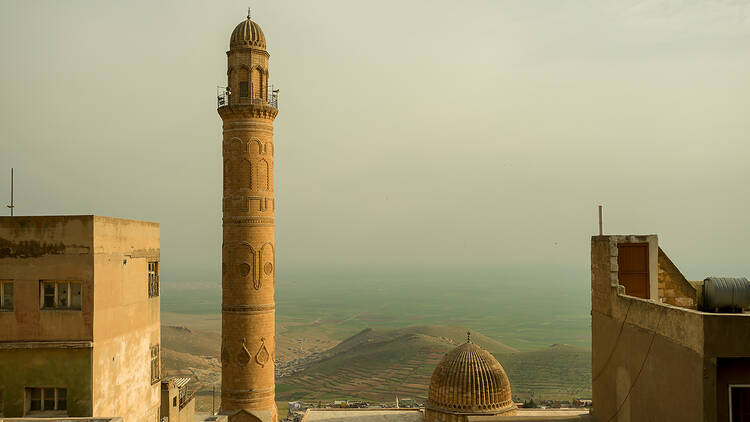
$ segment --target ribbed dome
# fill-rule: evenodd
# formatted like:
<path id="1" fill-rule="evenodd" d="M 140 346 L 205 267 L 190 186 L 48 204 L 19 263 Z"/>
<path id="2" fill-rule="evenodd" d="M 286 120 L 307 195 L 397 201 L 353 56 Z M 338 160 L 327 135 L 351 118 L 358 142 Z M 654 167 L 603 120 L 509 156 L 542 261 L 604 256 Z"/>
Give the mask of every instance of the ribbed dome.
<path id="1" fill-rule="evenodd" d="M 235 48 L 245 48 L 252 47 L 264 49 L 266 48 L 266 42 L 265 37 L 259 25 L 248 18 L 236 26 L 230 37 L 230 49 Z"/>
<path id="2" fill-rule="evenodd" d="M 444 356 L 432 374 L 429 390 L 429 397 L 427 407 L 439 411 L 451 413 L 496 413 L 505 411 L 514 407 L 511 394 L 510 383 L 501 365 L 490 353 L 471 342 L 463 344 Z"/>

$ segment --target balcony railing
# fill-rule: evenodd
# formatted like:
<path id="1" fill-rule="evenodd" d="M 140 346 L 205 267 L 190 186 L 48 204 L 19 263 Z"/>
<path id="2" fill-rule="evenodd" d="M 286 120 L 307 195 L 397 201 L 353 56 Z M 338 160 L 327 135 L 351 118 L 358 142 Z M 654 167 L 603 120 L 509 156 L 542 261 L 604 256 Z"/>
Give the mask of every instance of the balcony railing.
<path id="1" fill-rule="evenodd" d="M 181 389 L 180 394 L 179 409 L 181 410 L 193 399 L 195 395 L 195 391 L 191 390 L 182 391 Z"/>
<path id="2" fill-rule="evenodd" d="M 265 98 L 252 97 L 252 95 L 247 97 L 239 97 L 239 100 L 234 102 L 234 104 L 243 105 L 268 105 L 274 108 L 278 109 L 278 103 L 279 89 L 273 89 L 273 87 Z M 231 93 L 226 87 L 217 87 L 217 107 L 220 108 L 230 105 L 230 101 L 236 94 Z"/>

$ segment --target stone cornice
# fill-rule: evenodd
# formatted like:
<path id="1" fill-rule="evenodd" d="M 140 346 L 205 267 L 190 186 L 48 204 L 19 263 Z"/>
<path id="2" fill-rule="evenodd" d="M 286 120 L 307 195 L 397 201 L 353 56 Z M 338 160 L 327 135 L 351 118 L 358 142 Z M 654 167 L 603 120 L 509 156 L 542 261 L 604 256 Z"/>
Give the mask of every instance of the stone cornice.
<path id="1" fill-rule="evenodd" d="M 222 119 L 233 118 L 241 119 L 254 118 L 259 118 L 268 119 L 272 121 L 274 120 L 278 113 L 278 109 L 266 104 L 262 105 L 248 104 L 230 104 L 230 105 L 219 107 L 218 112 Z"/>
<path id="2" fill-rule="evenodd" d="M 23 349 L 84 349 L 93 348 L 94 344 L 92 341 L 22 341 L 18 342 L 0 342 L 0 350 Z"/>
<path id="3" fill-rule="evenodd" d="M 249 51 L 254 54 L 257 53 L 263 55 L 265 55 L 266 58 L 270 58 L 270 55 L 266 50 L 258 48 L 252 47 L 241 47 L 237 46 L 233 48 L 230 48 L 230 50 L 226 51 L 227 56 L 229 57 L 232 53 L 243 52 Z"/>

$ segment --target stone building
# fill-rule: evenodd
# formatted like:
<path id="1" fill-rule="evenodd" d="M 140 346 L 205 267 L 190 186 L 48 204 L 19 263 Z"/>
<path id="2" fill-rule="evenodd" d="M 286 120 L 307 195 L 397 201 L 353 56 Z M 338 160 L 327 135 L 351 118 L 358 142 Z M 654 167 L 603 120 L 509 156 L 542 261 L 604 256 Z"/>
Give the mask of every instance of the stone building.
<path id="1" fill-rule="evenodd" d="M 425 422 L 466 422 L 469 415 L 496 415 L 512 416 L 518 412 L 512 400 L 510 383 L 500 363 L 487 351 L 467 339 L 466 343 L 458 347 L 449 353 L 439 362 L 432 375 L 428 395 L 428 401 L 425 407 Z"/>
<path id="2" fill-rule="evenodd" d="M 3 294 L 0 310 L 0 413 L 5 417 L 122 417 L 125 422 L 158 421 L 160 398 L 160 325 L 159 275 L 160 243 L 159 224 L 88 215 L 79 216 L 0 217 L 0 282 Z"/>
<path id="3" fill-rule="evenodd" d="M 275 316 L 274 293 L 275 278 L 273 161 L 274 157 L 273 122 L 278 112 L 275 92 L 268 90 L 269 60 L 265 37 L 260 27 L 248 17 L 232 31 L 227 59 L 228 88 L 219 95 L 218 112 L 223 122 L 223 232 L 222 255 L 222 341 L 221 350 L 222 372 L 221 413 L 229 416 L 231 421 L 250 421 L 277 422 L 274 376 L 275 342 Z"/>
<path id="4" fill-rule="evenodd" d="M 592 365 L 593 413 L 598 421 L 694 421 L 721 422 L 750 420 L 750 312 L 721 313 L 701 311 L 705 296 L 702 291 L 703 282 L 688 281 L 659 246 L 657 235 L 594 236 L 591 241 L 592 335 Z"/>

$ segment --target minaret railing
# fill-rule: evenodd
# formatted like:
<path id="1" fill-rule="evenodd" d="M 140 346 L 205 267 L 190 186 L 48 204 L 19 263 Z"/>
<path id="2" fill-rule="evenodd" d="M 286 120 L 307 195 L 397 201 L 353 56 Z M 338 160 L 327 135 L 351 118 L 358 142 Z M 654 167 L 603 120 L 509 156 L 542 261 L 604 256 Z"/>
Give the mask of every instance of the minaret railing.
<path id="1" fill-rule="evenodd" d="M 239 97 L 239 105 L 268 105 L 278 110 L 278 102 L 279 90 L 272 87 L 271 91 L 267 94 L 266 98 Z M 230 105 L 230 100 L 233 94 L 231 92 L 228 87 L 217 86 L 217 108 L 225 107 Z"/>

